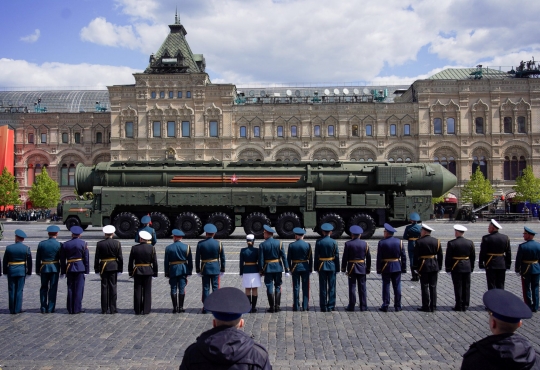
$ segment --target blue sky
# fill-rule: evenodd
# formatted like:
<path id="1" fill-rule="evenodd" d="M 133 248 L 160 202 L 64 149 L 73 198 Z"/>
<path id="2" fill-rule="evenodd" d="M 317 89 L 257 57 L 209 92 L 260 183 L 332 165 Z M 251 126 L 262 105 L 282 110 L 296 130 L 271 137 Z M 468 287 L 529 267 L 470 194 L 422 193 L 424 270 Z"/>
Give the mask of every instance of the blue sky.
<path id="1" fill-rule="evenodd" d="M 132 73 L 144 71 L 150 54 L 158 49 L 168 32 L 167 25 L 173 23 L 176 6 L 182 23 L 188 32 L 187 39 L 194 53 L 204 54 L 211 81 L 218 83 L 233 83 L 239 86 L 251 85 L 324 83 L 341 84 L 361 82 L 381 84 L 407 84 L 448 67 L 472 67 L 479 63 L 487 66 L 509 68 L 536 55 L 540 58 L 540 29 L 536 19 L 540 11 L 540 2 L 496 0 L 422 0 L 377 2 L 364 0 L 94 0 L 18 0 L 3 2 L 0 17 L 1 44 L 0 53 L 0 88 L 103 88 L 108 85 L 133 83 Z"/>

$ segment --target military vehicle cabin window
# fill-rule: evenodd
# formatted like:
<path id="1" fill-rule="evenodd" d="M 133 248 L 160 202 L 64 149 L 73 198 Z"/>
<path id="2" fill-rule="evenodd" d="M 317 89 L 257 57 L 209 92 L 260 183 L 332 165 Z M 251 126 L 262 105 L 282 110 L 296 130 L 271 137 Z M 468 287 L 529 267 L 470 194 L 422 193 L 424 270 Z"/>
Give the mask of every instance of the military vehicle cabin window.
<path id="1" fill-rule="evenodd" d="M 165 98 L 165 92 L 164 91 L 160 91 L 160 98 L 163 98 L 161 99 Z"/>
<path id="2" fill-rule="evenodd" d="M 182 137 L 190 137 L 190 122 L 188 121 L 183 121 L 182 124 Z"/>
<path id="3" fill-rule="evenodd" d="M 260 137 L 260 127 L 258 126 L 254 126 L 253 131 L 254 137 Z"/>
<path id="4" fill-rule="evenodd" d="M 352 136 L 356 136 L 357 137 L 359 136 L 359 132 L 358 125 L 353 125 L 352 128 Z"/>
<path id="5" fill-rule="evenodd" d="M 161 137 L 161 122 L 159 121 L 154 121 L 153 124 L 153 137 Z"/>
<path id="6" fill-rule="evenodd" d="M 433 133 L 436 134 L 442 134 L 442 119 L 440 118 L 434 118 L 433 123 Z"/>
<path id="7" fill-rule="evenodd" d="M 174 137 L 176 136 L 175 129 L 175 122 L 173 121 L 168 121 L 167 124 L 167 137 Z"/>
<path id="8" fill-rule="evenodd" d="M 126 122 L 125 125 L 125 137 L 128 138 L 133 138 L 133 122 Z"/>
<path id="9" fill-rule="evenodd" d="M 390 135 L 392 136 L 396 136 L 396 126 L 397 125 L 393 124 L 391 125 L 390 126 Z"/>
<path id="10" fill-rule="evenodd" d="M 526 121 L 525 117 L 521 116 L 519 116 L 517 120 L 518 126 L 518 133 L 527 133 L 526 126 Z"/>
<path id="11" fill-rule="evenodd" d="M 241 137 L 245 138 L 246 136 L 246 126 L 241 126 L 240 129 L 240 137 Z"/>
<path id="12" fill-rule="evenodd" d="M 28 143 L 32 143 L 33 145 L 34 141 L 34 135 L 33 133 L 29 133 L 28 136 Z"/>
<path id="13" fill-rule="evenodd" d="M 174 98 L 174 92 L 173 91 L 169 91 L 169 97 L 170 99 Z"/>
<path id="14" fill-rule="evenodd" d="M 314 126 L 314 136 L 319 137 L 321 136 L 321 132 L 320 127 L 321 126 L 318 125 Z"/>
<path id="15" fill-rule="evenodd" d="M 47 134 L 45 133 L 41 133 L 41 143 L 47 143 Z"/>
<path id="16" fill-rule="evenodd" d="M 453 118 L 447 118 L 446 122 L 447 130 L 447 134 L 455 134 L 455 119 Z"/>
<path id="17" fill-rule="evenodd" d="M 291 137 L 297 137 L 297 126 L 293 125 L 292 127 L 291 125 Z"/>
<path id="18" fill-rule="evenodd" d="M 513 132 L 512 127 L 512 118 L 510 117 L 504 117 L 503 122 L 504 128 L 504 133 L 511 133 Z"/>
<path id="19" fill-rule="evenodd" d="M 283 137 L 283 126 L 278 126 L 277 129 L 277 136 L 279 137 Z"/>
<path id="20" fill-rule="evenodd" d="M 151 92 L 151 97 L 152 99 L 156 99 L 156 92 L 154 91 Z"/>
<path id="21" fill-rule="evenodd" d="M 366 136 L 372 136 L 372 125 L 366 125 Z"/>
<path id="22" fill-rule="evenodd" d="M 334 136 L 335 132 L 334 130 L 334 126 L 333 125 L 329 125 L 328 128 L 328 136 Z"/>
<path id="23" fill-rule="evenodd" d="M 475 130 L 476 134 L 483 134 L 484 132 L 484 122 L 483 117 L 476 117 L 475 120 Z"/>
<path id="24" fill-rule="evenodd" d="M 191 91 L 187 91 L 186 94 L 186 98 L 191 98 Z"/>
<path id="25" fill-rule="evenodd" d="M 182 91 L 178 91 L 177 94 L 177 98 L 182 98 Z"/>
<path id="26" fill-rule="evenodd" d="M 102 143 L 102 134 L 101 132 L 97 132 L 96 135 L 96 143 Z"/>
<path id="27" fill-rule="evenodd" d="M 74 135 L 74 139 L 75 143 L 81 143 L 81 133 L 75 133 Z"/>
<path id="28" fill-rule="evenodd" d="M 68 143 L 68 133 L 62 133 L 62 143 Z"/>
<path id="29" fill-rule="evenodd" d="M 403 131 L 404 136 L 410 136 L 410 126 L 409 124 L 405 124 L 404 127 L 404 133 Z"/>
<path id="30" fill-rule="evenodd" d="M 218 125 L 217 121 L 210 121 L 209 124 L 209 133 L 210 137 L 218 137 Z"/>

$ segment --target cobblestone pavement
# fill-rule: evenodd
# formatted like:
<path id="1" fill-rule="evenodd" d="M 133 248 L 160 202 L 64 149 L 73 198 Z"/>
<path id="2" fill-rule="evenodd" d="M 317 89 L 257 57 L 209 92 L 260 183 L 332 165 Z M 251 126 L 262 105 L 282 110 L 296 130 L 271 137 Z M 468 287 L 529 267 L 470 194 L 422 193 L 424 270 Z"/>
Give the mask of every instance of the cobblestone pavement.
<path id="1" fill-rule="evenodd" d="M 279 369 L 451 369 L 459 367 L 462 356 L 471 343 L 489 334 L 487 326 L 487 316 L 482 303 L 482 296 L 486 289 L 485 275 L 476 268 L 472 278 L 471 307 L 467 313 L 452 312 L 454 301 L 451 278 L 442 272 L 439 276 L 438 293 L 438 312 L 422 313 L 416 310 L 420 302 L 419 282 L 410 282 L 410 272 L 403 276 L 403 312 L 380 313 L 377 309 L 381 303 L 381 279 L 374 273 L 368 276 L 368 312 L 345 312 L 348 298 L 346 277 L 340 274 L 337 279 L 337 311 L 330 313 L 318 312 L 318 284 L 316 275 L 311 276 L 311 310 L 307 312 L 292 312 L 291 280 L 284 277 L 282 312 L 273 314 L 265 313 L 267 303 L 265 291 L 260 290 L 259 313 L 245 315 L 245 330 L 268 349 L 273 367 Z M 196 275 L 189 279 L 184 314 L 171 314 L 168 280 L 163 275 L 163 251 L 168 243 L 162 239 L 157 245 L 160 274 L 153 282 L 153 309 L 151 315 L 135 316 L 132 310 L 132 283 L 125 272 L 118 281 L 119 314 L 115 315 L 100 315 L 99 277 L 93 273 L 87 277 L 83 304 L 86 314 L 66 315 L 66 280 L 60 280 L 57 313 L 44 315 L 39 312 L 39 277 L 33 275 L 25 282 L 23 314 L 10 315 L 7 306 L 7 278 L 0 278 L 0 368 L 54 369 L 59 368 L 82 369 L 108 368 L 129 369 L 178 369 L 185 349 L 202 332 L 211 328 L 211 315 L 201 315 L 201 281 Z M 244 245 L 244 234 L 238 231 L 231 238 L 223 241 L 227 259 L 227 273 L 222 280 L 222 286 L 242 287 L 238 272 L 238 252 Z M 13 229 L 23 228 L 29 236 L 25 242 L 30 246 L 34 258 L 38 242 L 46 238 L 46 223 L 23 223 L 5 222 L 4 240 L 0 242 L 0 256 L 13 239 Z M 526 320 L 519 332 L 540 349 L 540 317 L 537 313 L 531 320 Z M 453 235 L 452 223 L 431 221 L 430 225 L 436 230 L 432 235 L 441 239 L 444 248 Z M 522 242 L 522 224 L 503 224 L 503 232 L 510 236 L 514 258 L 518 243 Z M 466 225 L 469 229 L 465 236 L 475 241 L 478 253 L 481 236 L 487 233 L 487 222 Z M 82 236 L 89 244 L 92 267 L 96 242 L 103 237 L 99 228 L 89 228 Z M 506 289 L 521 296 L 521 283 L 512 270 L 507 274 Z M 382 233 L 379 229 L 370 243 L 373 259 Z M 122 240 L 126 262 L 132 241 Z M 63 227 L 58 240 L 67 241 L 70 235 Z M 314 246 L 316 235 L 310 233 L 307 240 Z M 540 232 L 540 223 L 532 222 L 528 225 Z M 346 239 L 339 239 L 341 253 Z M 196 245 L 196 240 L 187 240 L 188 244 Z M 401 236 L 404 228 L 400 227 L 397 235 Z"/>

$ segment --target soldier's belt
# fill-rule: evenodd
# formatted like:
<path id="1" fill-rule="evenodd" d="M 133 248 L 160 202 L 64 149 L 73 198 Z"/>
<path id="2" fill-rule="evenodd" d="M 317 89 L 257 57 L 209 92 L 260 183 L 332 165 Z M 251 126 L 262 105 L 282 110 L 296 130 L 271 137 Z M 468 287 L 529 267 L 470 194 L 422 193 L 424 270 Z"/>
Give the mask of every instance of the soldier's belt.
<path id="1" fill-rule="evenodd" d="M 533 264 L 540 262 L 537 260 L 522 260 L 522 263 L 527 264 L 527 267 L 525 271 L 522 275 L 526 275 L 532 263 Z"/>
<path id="2" fill-rule="evenodd" d="M 291 270 L 291 272 L 292 274 L 295 270 L 298 264 L 301 263 L 308 262 L 308 260 L 292 260 L 292 262 L 294 265 Z"/>
<path id="3" fill-rule="evenodd" d="M 265 260 L 266 265 L 267 264 L 270 263 L 276 263 L 280 261 L 279 259 L 274 259 L 270 260 Z"/>
<path id="4" fill-rule="evenodd" d="M 348 263 L 363 263 L 366 261 L 364 260 L 349 260 Z"/>
<path id="5" fill-rule="evenodd" d="M 82 261 L 82 258 L 79 258 L 75 259 L 69 259 L 68 258 L 67 263 L 77 262 L 78 261 Z"/>
<path id="6" fill-rule="evenodd" d="M 322 257 L 318 259 L 321 261 L 332 261 L 336 258 L 334 257 L 328 257 L 322 258 Z"/>
<path id="7" fill-rule="evenodd" d="M 41 262 L 40 273 L 41 271 L 44 266 L 45 265 L 52 264 L 56 264 L 60 262 L 57 260 L 53 261 L 43 261 Z"/>
<path id="8" fill-rule="evenodd" d="M 216 262 L 219 260 L 217 259 L 209 259 L 207 260 L 202 260 L 202 263 L 207 263 Z"/>
<path id="9" fill-rule="evenodd" d="M 397 258 L 392 258 L 388 259 L 383 259 L 383 262 L 385 262 L 385 264 L 382 269 L 381 272 L 382 273 L 385 269 L 387 266 L 389 262 L 399 262 L 399 259 Z"/>
<path id="10" fill-rule="evenodd" d="M 425 259 L 432 259 L 436 257 L 435 255 L 423 255 L 425 256 L 421 256 L 418 258 Z"/>
<path id="11" fill-rule="evenodd" d="M 105 267 L 109 261 L 110 262 L 117 261 L 117 259 L 115 258 L 109 258 L 105 259 L 101 259 L 101 262 L 103 262 L 103 265 L 101 270 L 100 275 L 103 274 Z"/>
<path id="12" fill-rule="evenodd" d="M 255 266 L 259 263 L 255 262 L 244 262 L 244 265 L 247 266 Z"/>
<path id="13" fill-rule="evenodd" d="M 169 263 L 169 265 L 173 265 L 184 264 L 188 262 L 185 260 L 180 260 L 178 261 L 174 261 Z"/>
<path id="14" fill-rule="evenodd" d="M 148 267 L 152 265 L 151 263 L 146 263 L 142 264 L 137 264 L 133 265 L 135 266 L 132 274 L 134 275 L 136 271 L 138 268 L 139 267 Z"/>
<path id="15" fill-rule="evenodd" d="M 408 241 L 414 241 L 420 239 L 418 238 L 409 238 Z"/>
<path id="16" fill-rule="evenodd" d="M 489 264 L 493 257 L 498 256 L 496 257 L 503 256 L 504 256 L 504 253 L 487 253 L 488 256 L 490 256 L 488 260 L 485 265 L 487 267 L 488 263 Z"/>
<path id="17" fill-rule="evenodd" d="M 437 256 L 433 255 L 424 255 L 426 256 L 421 256 L 418 258 L 422 259 L 422 262 L 418 270 L 419 273 L 423 267 L 424 264 L 426 259 L 433 259 Z"/>
<path id="18" fill-rule="evenodd" d="M 9 267 L 10 266 L 15 265 L 23 265 L 27 263 L 23 261 L 24 262 L 8 262 Z"/>
<path id="19" fill-rule="evenodd" d="M 457 260 L 456 261 L 453 266 L 451 270 L 452 271 L 459 262 L 461 260 L 469 260 L 469 257 L 452 257 L 453 260 Z"/>

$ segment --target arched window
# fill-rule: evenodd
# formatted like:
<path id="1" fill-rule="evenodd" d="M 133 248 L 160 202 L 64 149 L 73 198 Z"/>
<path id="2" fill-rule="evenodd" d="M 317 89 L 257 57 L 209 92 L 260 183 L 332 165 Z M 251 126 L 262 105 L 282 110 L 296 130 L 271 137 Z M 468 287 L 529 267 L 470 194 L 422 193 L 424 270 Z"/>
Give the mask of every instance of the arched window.
<path id="1" fill-rule="evenodd" d="M 241 126 L 240 129 L 240 137 L 241 137 L 245 138 L 246 136 L 246 126 Z"/>
<path id="2" fill-rule="evenodd" d="M 366 136 L 372 136 L 372 125 L 366 125 Z"/>
<path id="3" fill-rule="evenodd" d="M 352 136 L 358 137 L 359 135 L 358 125 L 352 125 Z"/>
<path id="4" fill-rule="evenodd" d="M 473 156 L 472 173 L 476 173 L 477 168 L 480 168 L 480 170 L 486 179 L 488 176 L 488 171 L 486 158 L 483 156 Z"/>
<path id="5" fill-rule="evenodd" d="M 279 137 L 283 137 L 284 135 L 283 130 L 283 126 L 277 126 L 277 136 Z"/>
<path id="6" fill-rule="evenodd" d="M 434 134 L 442 134 L 442 119 L 440 118 L 434 118 L 433 123 L 433 130 Z"/>
<path id="7" fill-rule="evenodd" d="M 521 116 L 519 116 L 517 120 L 518 128 L 518 133 L 527 133 L 526 125 L 526 121 L 525 117 Z"/>
<path id="8" fill-rule="evenodd" d="M 504 180 L 514 180 L 521 175 L 522 171 L 526 168 L 526 160 L 524 156 L 517 157 L 515 155 L 510 158 L 509 156 L 505 156 L 504 167 Z"/>
<path id="9" fill-rule="evenodd" d="M 447 118 L 446 122 L 447 124 L 447 134 L 455 134 L 455 119 L 453 118 Z"/>
<path id="10" fill-rule="evenodd" d="M 475 130 L 476 134 L 484 134 L 484 121 L 483 117 L 476 117 L 475 120 Z"/>
<path id="11" fill-rule="evenodd" d="M 375 156 L 372 151 L 365 149 L 357 149 L 352 152 L 350 156 L 350 160 L 352 161 L 367 162 L 365 161 L 372 162 Z"/>
<path id="12" fill-rule="evenodd" d="M 513 132 L 512 127 L 512 118 L 510 117 L 504 117 L 503 121 L 504 127 L 504 133 L 511 133 Z"/>
<path id="13" fill-rule="evenodd" d="M 433 161 L 435 162 L 433 163 L 438 163 L 445 168 L 450 172 L 455 175 L 456 175 L 456 170 L 457 166 L 456 165 L 455 158 L 452 156 L 447 157 L 443 155 L 444 156 L 438 157 L 434 157 Z"/>
<path id="14" fill-rule="evenodd" d="M 314 136 L 319 137 L 321 136 L 321 129 L 319 125 L 315 125 L 314 128 Z"/>

